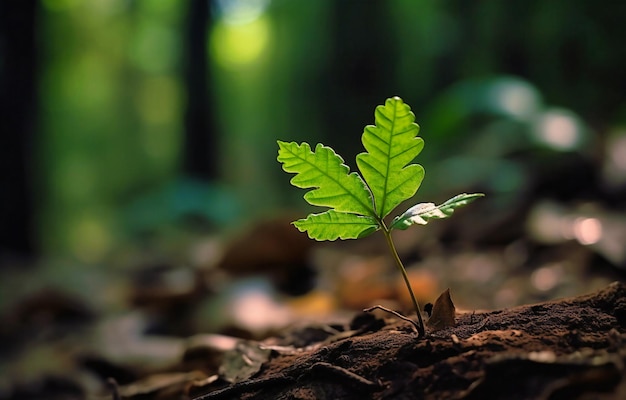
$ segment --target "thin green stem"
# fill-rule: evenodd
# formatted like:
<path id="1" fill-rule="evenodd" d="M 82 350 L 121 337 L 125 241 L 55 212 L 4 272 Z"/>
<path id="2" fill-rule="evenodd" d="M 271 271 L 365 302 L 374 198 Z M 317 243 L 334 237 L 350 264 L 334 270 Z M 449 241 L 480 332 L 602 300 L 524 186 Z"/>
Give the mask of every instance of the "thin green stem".
<path id="1" fill-rule="evenodd" d="M 406 285 L 412 301 L 415 310 L 417 315 L 418 321 L 415 325 L 418 331 L 418 337 L 425 337 L 425 330 L 424 325 L 419 306 L 412 289 L 406 270 L 398 254 L 392 239 L 390 230 L 387 227 L 383 221 L 382 226 L 382 231 L 384 235 L 387 242 L 389 248 L 393 256 L 397 266 L 401 273 Z"/>

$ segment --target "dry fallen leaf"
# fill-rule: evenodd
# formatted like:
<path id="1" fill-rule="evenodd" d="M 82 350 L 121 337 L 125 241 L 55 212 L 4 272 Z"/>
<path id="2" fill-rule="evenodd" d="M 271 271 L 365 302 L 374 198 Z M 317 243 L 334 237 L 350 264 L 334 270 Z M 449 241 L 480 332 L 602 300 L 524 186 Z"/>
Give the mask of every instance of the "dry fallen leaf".
<path id="1" fill-rule="evenodd" d="M 225 352 L 222 364 L 219 369 L 219 375 L 228 382 L 235 383 L 243 381 L 255 375 L 261 368 L 262 364 L 268 360 L 272 350 L 264 348 L 258 342 L 252 341 L 243 341 L 236 344 L 236 349 Z"/>
<path id="2" fill-rule="evenodd" d="M 426 324 L 430 330 L 435 331 L 443 329 L 448 327 L 452 327 L 456 325 L 455 320 L 455 307 L 450 296 L 450 290 L 446 289 L 437 299 L 433 307 L 431 316 L 428 320 Z"/>

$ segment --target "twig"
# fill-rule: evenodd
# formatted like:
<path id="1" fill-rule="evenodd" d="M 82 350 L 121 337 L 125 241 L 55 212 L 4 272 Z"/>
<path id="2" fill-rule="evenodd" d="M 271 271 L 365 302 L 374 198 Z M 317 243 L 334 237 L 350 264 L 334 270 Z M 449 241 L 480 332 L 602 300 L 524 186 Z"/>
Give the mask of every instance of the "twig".
<path id="1" fill-rule="evenodd" d="M 416 333 L 420 334 L 420 326 L 416 322 L 409 318 L 396 311 L 390 309 L 380 305 L 375 305 L 377 306 L 370 307 L 362 310 L 365 312 L 370 312 L 376 309 L 379 309 L 388 313 L 390 313 L 401 319 L 410 323 L 416 331 Z"/>
<path id="2" fill-rule="evenodd" d="M 311 366 L 311 371 L 326 377 L 339 378 L 343 381 L 344 380 L 350 382 L 352 386 L 358 389 L 368 391 L 374 388 L 380 387 L 380 385 L 344 368 L 325 362 L 317 362 Z"/>
<path id="3" fill-rule="evenodd" d="M 240 398 L 242 393 L 259 391 L 267 387 L 272 387 L 278 384 L 283 384 L 296 381 L 296 379 L 287 375 L 282 374 L 274 376 L 252 380 L 239 382 L 225 388 L 218 390 L 193 398 L 193 400 L 210 400 Z M 380 385 L 344 368 L 325 362 L 315 362 L 309 369 L 304 371 L 297 380 L 303 380 L 308 374 L 315 375 L 326 378 L 332 378 L 337 380 L 341 383 L 347 382 L 354 388 L 360 391 L 368 391 L 379 388 Z"/>

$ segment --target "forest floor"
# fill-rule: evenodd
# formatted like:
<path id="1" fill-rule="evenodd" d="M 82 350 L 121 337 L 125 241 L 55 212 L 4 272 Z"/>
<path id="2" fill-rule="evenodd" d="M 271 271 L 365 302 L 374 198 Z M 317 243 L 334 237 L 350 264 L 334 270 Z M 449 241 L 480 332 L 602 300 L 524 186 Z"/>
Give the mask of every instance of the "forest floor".
<path id="1" fill-rule="evenodd" d="M 457 308 L 453 326 L 428 331 L 420 339 L 412 324 L 379 310 L 369 313 L 358 311 L 380 302 L 392 309 L 407 309 L 406 288 L 376 239 L 320 247 L 283 222 L 259 225 L 241 238 L 216 244 L 208 240 L 198 252 L 207 255 L 213 248 L 215 262 L 180 262 L 186 258 L 156 258 L 153 251 L 129 255 L 100 269 L 72 268 L 57 262 L 34 273 L 25 268 L 0 276 L 0 400 L 182 400 L 243 399 L 611 399 L 626 399 L 626 285 L 619 273 L 608 273 L 592 248 L 574 242 L 545 246 L 524 238 L 508 246 L 441 246 L 445 224 L 396 239 L 406 261 L 412 265 L 408 270 L 414 289 L 423 305 L 448 286 Z M 313 271 L 315 286 L 309 285 L 308 267 Z M 267 281 L 249 280 L 249 275 L 269 277 Z"/>
<path id="2" fill-rule="evenodd" d="M 457 315 L 456 326 L 433 332 L 420 340 L 409 323 L 379 319 L 370 314 L 358 316 L 346 329 L 311 327 L 300 332 L 299 341 L 307 332 L 319 340 L 295 347 L 287 340 L 266 340 L 260 348 L 272 351 L 254 375 L 233 384 L 220 380 L 193 388 L 197 400 L 224 399 L 486 399 L 626 399 L 626 285 L 615 282 L 605 289 L 588 295 L 489 312 L 476 312 Z M 241 349 L 242 358 L 250 350 Z"/>
<path id="3" fill-rule="evenodd" d="M 32 350 L 27 362 L 52 365 L 39 381 L 25 375 L 9 393 L 5 386 L 0 398 L 13 399 L 173 400 L 256 399 L 529 399 L 626 399 L 626 283 L 614 282 L 605 288 L 589 294 L 493 311 L 456 313 L 454 326 L 434 331 L 428 329 L 425 337 L 419 338 L 413 325 L 383 312 L 357 313 L 348 324 L 308 323 L 260 340 L 246 339 L 218 334 L 198 334 L 185 340 L 183 355 L 176 363 L 158 367 L 157 357 L 147 363 L 145 359 L 131 368 L 107 359 L 104 348 L 98 343 L 96 353 L 90 353 L 85 347 L 73 348 L 76 340 L 63 340 L 54 350 Z M 143 347 L 146 353 L 155 356 L 163 352 L 163 344 L 149 346 L 145 340 L 129 343 L 123 331 L 118 329 L 112 347 L 123 352 L 127 362 Z M 94 374 L 109 381 L 108 389 L 90 391 Z M 85 341 L 85 332 L 79 329 L 75 335 Z M 91 380 L 86 378 L 86 370 L 91 371 Z"/>

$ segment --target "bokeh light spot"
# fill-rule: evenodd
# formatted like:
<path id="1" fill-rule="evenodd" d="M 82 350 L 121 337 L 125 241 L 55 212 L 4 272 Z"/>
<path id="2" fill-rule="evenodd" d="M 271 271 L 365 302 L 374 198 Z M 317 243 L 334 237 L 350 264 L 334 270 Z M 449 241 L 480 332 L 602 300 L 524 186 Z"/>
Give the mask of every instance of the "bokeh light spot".
<path id="1" fill-rule="evenodd" d="M 537 289 L 541 291 L 548 291 L 554 288 L 558 284 L 561 279 L 563 275 L 563 270 L 560 264 L 552 264 L 539 268 L 532 273 L 531 278 L 531 282 L 533 286 Z"/>
<path id="2" fill-rule="evenodd" d="M 106 226 L 102 218 L 91 215 L 86 215 L 74 224 L 70 235 L 71 247 L 75 256 L 82 262 L 94 262 L 102 258 L 106 252 L 110 249 L 112 239 L 110 235 L 110 227 Z"/>
<path id="3" fill-rule="evenodd" d="M 534 133 L 537 140 L 550 147 L 556 150 L 572 150 L 578 147 L 582 143 L 583 135 L 581 124 L 577 116 L 570 111 L 559 109 L 555 109 L 543 113 L 538 119 L 535 126 Z"/>
<path id="4" fill-rule="evenodd" d="M 541 102 L 540 96 L 535 88 L 526 82 L 514 79 L 503 79 L 496 82 L 491 88 L 489 94 L 489 100 L 495 109 L 500 108 L 513 116 L 522 119 L 528 118 L 535 114 L 539 107 Z"/>
<path id="5" fill-rule="evenodd" d="M 239 24 L 235 25 L 222 22 L 216 23 L 211 38 L 210 46 L 212 55 L 219 65 L 225 68 L 235 68 L 253 63 L 259 59 L 267 49 L 270 37 L 270 28 L 267 18 L 262 17 L 245 24 Z"/>
<path id="6" fill-rule="evenodd" d="M 602 236 L 602 226 L 599 220 L 595 218 L 578 218 L 574 223 L 574 234 L 576 238 L 581 244 L 585 245 L 589 245 L 594 244 L 598 242 Z"/>
<path id="7" fill-rule="evenodd" d="M 229 308 L 234 321 L 240 326 L 255 330 L 259 330 L 266 329 L 271 326 L 278 326 L 286 324 L 289 319 L 289 312 L 286 307 L 275 300 L 271 289 L 265 281 L 257 280 L 254 279 L 243 283 L 237 289 L 234 294 L 234 298 Z"/>
<path id="8" fill-rule="evenodd" d="M 269 5 L 270 1 L 268 0 L 216 0 L 215 4 L 217 8 L 217 12 L 225 23 L 230 24 L 246 24 L 259 18 Z"/>

